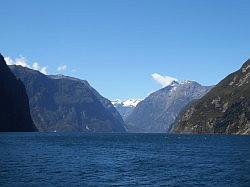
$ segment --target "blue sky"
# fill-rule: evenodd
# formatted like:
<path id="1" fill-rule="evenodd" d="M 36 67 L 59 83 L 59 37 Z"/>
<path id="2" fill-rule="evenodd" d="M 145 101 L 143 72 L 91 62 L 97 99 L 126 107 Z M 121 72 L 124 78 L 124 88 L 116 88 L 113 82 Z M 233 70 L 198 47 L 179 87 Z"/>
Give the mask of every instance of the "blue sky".
<path id="1" fill-rule="evenodd" d="M 230 73 L 238 69 L 250 56 L 250 1 L 246 0 L 164 0 L 88 0 L 79 1 L 62 0 L 58 1 L 44 0 L 30 0 L 20 1 L 6 0 L 1 2 L 0 21 L 1 25 L 0 34 L 0 53 L 13 59 L 23 56 L 30 65 L 36 62 L 42 67 L 46 66 L 49 74 L 56 74 L 60 73 L 88 80 L 101 94 L 110 99 L 142 98 L 162 87 L 153 80 L 151 74 L 156 73 L 165 76 L 173 77 L 179 80 L 195 80 L 204 85 L 213 85 Z"/>

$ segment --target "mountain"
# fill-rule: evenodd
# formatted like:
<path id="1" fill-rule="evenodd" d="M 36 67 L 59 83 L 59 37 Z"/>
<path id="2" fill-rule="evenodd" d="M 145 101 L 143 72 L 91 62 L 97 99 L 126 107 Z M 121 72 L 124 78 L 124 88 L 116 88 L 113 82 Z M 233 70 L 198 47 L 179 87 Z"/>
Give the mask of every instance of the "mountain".
<path id="1" fill-rule="evenodd" d="M 224 79 L 217 85 L 205 96 L 199 100 L 190 105 L 187 109 L 182 112 L 173 128 L 172 132 L 177 133 L 194 133 L 201 134 L 199 133 L 224 134 L 250 134 L 250 59 L 241 67 L 241 69 L 231 74 Z"/>
<path id="2" fill-rule="evenodd" d="M 4 58 L 0 53 L 0 110 L 0 132 L 29 132 L 37 130 L 31 118 L 29 106 L 29 101 L 26 92 L 25 88 L 22 82 L 13 75 L 8 67 L 5 62 Z"/>
<path id="3" fill-rule="evenodd" d="M 203 86 L 193 81 L 185 81 L 181 83 L 174 81 L 170 85 L 155 92 L 151 94 L 145 99 L 139 103 L 133 111 L 127 118 L 125 121 L 128 129 L 131 132 L 156 133 L 164 133 L 168 131 L 171 125 L 175 120 L 181 110 L 188 104 L 192 101 L 200 98 L 208 92 L 212 88 L 210 87 Z"/>
<path id="4" fill-rule="evenodd" d="M 130 99 L 123 101 L 122 101 L 118 99 L 111 101 L 114 106 L 120 114 L 122 117 L 124 121 L 131 113 L 138 104 L 138 103 L 142 101 L 143 100 L 137 99 Z"/>
<path id="5" fill-rule="evenodd" d="M 26 88 L 29 99 L 32 117 L 40 132 L 41 131 L 69 131 L 92 132 L 126 132 L 125 124 L 120 115 L 113 106 L 111 102 L 99 94 L 95 89 L 91 87 L 87 81 L 61 75 L 47 76 L 37 71 L 19 66 L 10 66 L 13 73 L 22 80 Z"/>

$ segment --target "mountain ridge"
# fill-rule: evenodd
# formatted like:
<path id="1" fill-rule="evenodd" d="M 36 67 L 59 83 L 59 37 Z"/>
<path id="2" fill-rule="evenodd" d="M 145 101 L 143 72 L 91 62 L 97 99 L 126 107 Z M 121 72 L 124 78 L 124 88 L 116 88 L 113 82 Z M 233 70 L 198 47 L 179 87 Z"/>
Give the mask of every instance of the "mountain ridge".
<path id="1" fill-rule="evenodd" d="M 0 132 L 29 132 L 38 131 L 34 124 L 31 117 L 30 112 L 28 97 L 26 93 L 25 87 L 21 80 L 16 78 L 7 65 L 3 57 L 0 53 L 0 89 L 1 93 L 0 102 Z"/>
<path id="2" fill-rule="evenodd" d="M 125 121 L 127 127 L 130 132 L 157 133 L 166 133 L 173 122 L 183 107 L 184 107 L 189 103 L 195 99 L 199 98 L 208 92 L 212 88 L 210 87 L 203 86 L 194 81 L 185 81 L 180 83 L 174 80 L 171 84 L 152 93 L 146 98 L 138 104 L 131 114 L 129 115 Z"/>
<path id="3" fill-rule="evenodd" d="M 192 104 L 185 110 L 181 113 L 172 129 L 172 133 L 190 133 L 201 134 L 205 133 L 212 134 L 250 134 L 250 66 L 250 60 L 248 59 L 241 67 L 238 71 L 232 73 L 219 82 L 207 95 Z"/>
<path id="4" fill-rule="evenodd" d="M 50 75 L 48 76 L 34 70 L 20 66 L 12 66 L 10 68 L 15 75 L 23 81 L 28 93 L 32 117 L 40 131 L 71 131 L 94 132 L 126 132 L 125 124 L 119 114 L 112 105 L 110 101 L 103 97 L 93 88 L 90 85 L 87 81 L 71 77 L 59 75 Z"/>

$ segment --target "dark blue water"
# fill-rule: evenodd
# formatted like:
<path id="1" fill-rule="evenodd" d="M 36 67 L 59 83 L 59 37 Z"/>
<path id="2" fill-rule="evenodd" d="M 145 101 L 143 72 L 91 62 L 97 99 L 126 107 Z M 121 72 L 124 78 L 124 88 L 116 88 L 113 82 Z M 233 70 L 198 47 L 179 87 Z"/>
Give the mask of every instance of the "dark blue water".
<path id="1" fill-rule="evenodd" d="M 115 185 L 128 186 L 152 185 L 157 186 L 163 185 L 170 186 L 199 186 L 203 185 L 208 186 L 250 186 L 250 136 L 225 136 L 185 135 L 145 134 L 92 134 L 70 133 L 2 133 L 0 136 L 0 186 L 10 185 L 23 186 L 107 186 Z"/>

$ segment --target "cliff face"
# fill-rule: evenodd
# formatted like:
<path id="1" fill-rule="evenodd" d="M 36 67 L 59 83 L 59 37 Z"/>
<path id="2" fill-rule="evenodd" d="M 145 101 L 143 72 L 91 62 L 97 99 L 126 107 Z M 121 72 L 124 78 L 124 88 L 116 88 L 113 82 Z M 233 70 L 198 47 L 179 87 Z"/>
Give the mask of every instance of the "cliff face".
<path id="1" fill-rule="evenodd" d="M 13 73 L 22 80 L 26 88 L 28 94 L 32 117 L 39 130 L 44 132 L 53 131 L 68 131 L 91 132 L 126 132 L 125 125 L 119 113 L 115 110 L 110 101 L 103 97 L 89 85 L 87 81 L 65 76 L 47 76 L 37 71 L 19 66 L 10 66 Z"/>
<path id="2" fill-rule="evenodd" d="M 195 99 L 199 99 L 200 98 L 209 91 L 211 87 L 206 87 L 201 85 L 196 82 L 192 81 L 186 81 L 181 83 L 175 82 L 168 86 L 153 93 L 145 99 L 138 104 L 131 114 L 127 117 L 126 122 L 127 127 L 130 132 L 156 133 L 164 133 L 168 132 L 171 125 L 175 120 L 180 111 L 188 104 Z"/>
<path id="3" fill-rule="evenodd" d="M 14 76 L 4 61 L 4 57 L 0 53 L 0 132 L 28 132 L 37 130 L 32 120 L 30 115 L 29 102 L 26 92 L 25 88 L 22 82 Z"/>
<path id="4" fill-rule="evenodd" d="M 199 100 L 192 104 L 185 110 L 182 113 L 178 118 L 171 132 L 178 133 L 198 133 L 233 134 L 250 134 L 250 60 L 246 61 L 241 69 L 225 78 L 205 96 Z"/>

